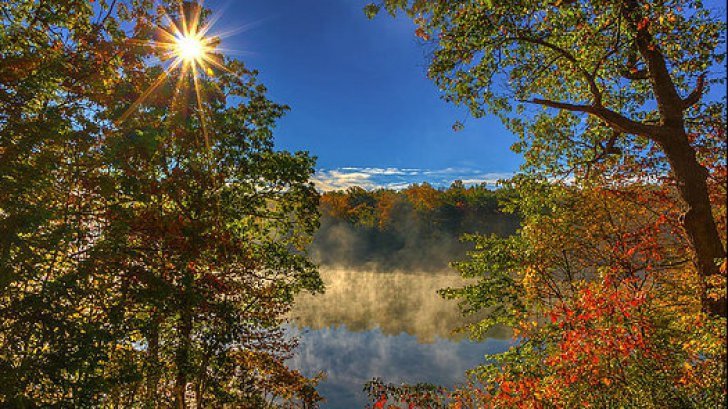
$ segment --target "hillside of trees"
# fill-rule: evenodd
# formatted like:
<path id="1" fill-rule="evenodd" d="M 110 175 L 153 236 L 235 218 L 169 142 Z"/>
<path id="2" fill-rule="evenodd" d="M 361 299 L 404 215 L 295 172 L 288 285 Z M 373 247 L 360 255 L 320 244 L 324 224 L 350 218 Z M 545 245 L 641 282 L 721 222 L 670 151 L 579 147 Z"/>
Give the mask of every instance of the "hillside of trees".
<path id="1" fill-rule="evenodd" d="M 320 201 L 321 225 L 315 236 L 310 251 L 312 258 L 323 267 L 341 267 L 356 270 L 381 271 L 428 272 L 442 271 L 448 268 L 450 262 L 464 258 L 467 250 L 472 249 L 472 244 L 461 239 L 464 234 L 496 235 L 502 237 L 514 234 L 519 224 L 518 215 L 503 210 L 503 204 L 514 199 L 514 190 L 500 189 L 493 190 L 484 185 L 465 186 L 458 180 L 445 189 L 437 189 L 426 183 L 412 185 L 402 190 L 378 189 L 369 191 L 359 187 L 353 187 L 343 191 L 334 191 L 323 193 Z"/>

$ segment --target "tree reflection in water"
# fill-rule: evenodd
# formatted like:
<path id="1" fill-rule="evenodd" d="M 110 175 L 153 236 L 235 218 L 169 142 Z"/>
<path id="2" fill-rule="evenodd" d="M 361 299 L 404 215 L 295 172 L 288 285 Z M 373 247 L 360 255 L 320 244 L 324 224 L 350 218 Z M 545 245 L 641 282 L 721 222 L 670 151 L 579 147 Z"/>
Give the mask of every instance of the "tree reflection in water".
<path id="1" fill-rule="evenodd" d="M 326 285 L 326 294 L 313 296 L 306 294 L 300 295 L 291 314 L 291 325 L 300 338 L 300 345 L 295 356 L 290 363 L 310 375 L 320 371 L 327 372 L 327 379 L 319 388 L 328 401 L 325 408 L 350 408 L 363 407 L 365 397 L 361 390 L 364 383 L 377 375 L 391 382 L 427 382 L 448 385 L 463 381 L 464 372 L 484 361 L 484 355 L 503 351 L 510 343 L 510 331 L 503 329 L 491 333 L 489 338 L 479 343 L 469 341 L 464 334 L 452 332 L 479 317 L 462 317 L 455 302 L 442 299 L 435 292 L 442 287 L 462 285 L 463 279 L 451 272 L 437 274 L 399 273 L 382 273 L 336 270 L 324 270 L 321 275 Z"/>

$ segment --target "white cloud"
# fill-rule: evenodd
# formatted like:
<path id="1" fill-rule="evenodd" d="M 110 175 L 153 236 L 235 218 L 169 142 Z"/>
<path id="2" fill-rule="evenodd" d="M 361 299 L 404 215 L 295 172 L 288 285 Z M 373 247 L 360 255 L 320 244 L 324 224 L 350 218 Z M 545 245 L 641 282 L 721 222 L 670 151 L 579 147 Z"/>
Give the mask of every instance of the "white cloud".
<path id="1" fill-rule="evenodd" d="M 484 183 L 494 186 L 498 180 L 512 177 L 513 173 L 493 173 L 483 172 L 475 169 L 459 168 L 429 169 L 403 168 L 389 167 L 385 168 L 371 167 L 343 167 L 335 169 L 321 169 L 317 171 L 313 179 L 318 189 L 322 191 L 339 190 L 346 189 L 350 187 L 357 186 L 367 189 L 385 188 L 396 189 L 403 189 L 411 184 L 427 182 L 437 187 L 446 187 L 456 180 L 462 180 L 464 184 L 469 185 Z"/>

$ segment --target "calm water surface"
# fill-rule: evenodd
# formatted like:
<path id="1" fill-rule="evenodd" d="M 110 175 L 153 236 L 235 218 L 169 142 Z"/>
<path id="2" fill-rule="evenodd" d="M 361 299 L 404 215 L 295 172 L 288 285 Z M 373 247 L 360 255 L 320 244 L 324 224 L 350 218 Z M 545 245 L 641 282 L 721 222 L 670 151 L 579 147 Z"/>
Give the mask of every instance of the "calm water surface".
<path id="1" fill-rule="evenodd" d="M 510 334 L 506 331 L 495 332 L 484 342 L 476 343 L 453 331 L 469 322 L 460 315 L 455 302 L 441 299 L 436 293 L 438 289 L 463 283 L 456 274 L 379 273 L 326 270 L 321 273 L 326 286 L 326 294 L 313 296 L 306 294 L 300 296 L 291 315 L 292 325 L 300 340 L 296 356 L 288 363 L 310 376 L 322 371 L 327 372 L 327 378 L 318 388 L 327 400 L 323 407 L 331 409 L 363 408 L 367 402 L 366 395 L 362 391 L 363 384 L 375 377 L 381 377 L 388 382 L 402 383 L 428 382 L 450 386 L 463 381 L 465 371 L 483 362 L 485 354 L 501 352 L 510 344 Z"/>

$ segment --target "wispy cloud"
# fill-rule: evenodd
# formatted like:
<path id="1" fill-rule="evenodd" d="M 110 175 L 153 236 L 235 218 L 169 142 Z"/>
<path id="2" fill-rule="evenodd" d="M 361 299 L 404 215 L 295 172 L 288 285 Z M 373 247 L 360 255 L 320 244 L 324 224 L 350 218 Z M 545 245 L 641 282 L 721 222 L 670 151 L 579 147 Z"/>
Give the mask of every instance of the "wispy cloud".
<path id="1" fill-rule="evenodd" d="M 446 187 L 456 180 L 462 180 L 464 184 L 469 185 L 485 183 L 494 187 L 498 180 L 510 178 L 514 174 L 501 172 L 485 172 L 474 169 L 462 168 L 426 169 L 389 167 L 385 168 L 369 167 L 344 167 L 333 169 L 319 169 L 313 178 L 318 189 L 322 191 L 339 190 L 354 186 L 359 186 L 366 189 L 386 188 L 395 189 L 402 189 L 413 183 L 427 182 L 437 187 Z"/>

